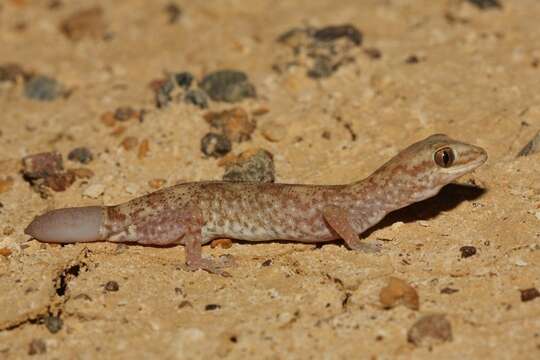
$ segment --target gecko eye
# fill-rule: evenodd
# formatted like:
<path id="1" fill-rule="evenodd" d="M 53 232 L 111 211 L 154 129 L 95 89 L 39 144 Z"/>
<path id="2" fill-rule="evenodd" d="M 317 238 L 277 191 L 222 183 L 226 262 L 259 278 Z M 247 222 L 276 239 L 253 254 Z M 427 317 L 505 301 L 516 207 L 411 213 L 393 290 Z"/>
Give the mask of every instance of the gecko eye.
<path id="1" fill-rule="evenodd" d="M 445 147 L 435 152 L 434 159 L 437 165 L 443 168 L 447 168 L 451 166 L 455 160 L 455 156 L 453 151 L 450 147 Z"/>

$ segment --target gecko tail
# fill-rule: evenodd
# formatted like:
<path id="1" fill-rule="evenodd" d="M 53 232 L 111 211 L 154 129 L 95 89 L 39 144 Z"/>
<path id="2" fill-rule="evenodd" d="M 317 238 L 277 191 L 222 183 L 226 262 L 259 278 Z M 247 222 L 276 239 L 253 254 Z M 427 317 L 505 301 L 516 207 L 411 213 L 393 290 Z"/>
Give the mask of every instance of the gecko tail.
<path id="1" fill-rule="evenodd" d="M 97 206 L 89 206 L 87 207 L 81 207 L 57 209 L 36 217 L 28 226 L 24 232 L 37 240 L 46 242 L 59 243 L 89 242 L 102 240 L 101 229 L 103 220 L 104 208 Z"/>

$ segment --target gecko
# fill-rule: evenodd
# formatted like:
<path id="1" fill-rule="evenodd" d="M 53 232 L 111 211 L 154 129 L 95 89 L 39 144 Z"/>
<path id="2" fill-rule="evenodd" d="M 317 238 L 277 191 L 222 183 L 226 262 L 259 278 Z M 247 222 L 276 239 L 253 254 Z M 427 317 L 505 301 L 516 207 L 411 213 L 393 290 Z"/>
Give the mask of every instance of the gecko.
<path id="1" fill-rule="evenodd" d="M 434 134 L 404 149 L 364 179 L 344 185 L 322 185 L 244 182 L 209 181 L 180 183 L 114 206 L 91 206 L 56 209 L 35 217 L 24 232 L 39 241 L 57 243 L 72 243 L 102 241 L 133 243 L 162 246 L 180 244 L 185 246 L 185 265 L 190 271 L 201 269 L 215 274 L 228 275 L 224 265 L 213 259 L 202 256 L 202 245 L 218 238 L 226 238 L 257 242 L 277 240 L 287 240 L 308 243 L 324 242 L 342 239 L 351 250 L 364 250 L 359 234 L 376 224 L 388 213 L 437 194 L 443 186 L 474 170 L 487 160 L 487 153 L 483 148 L 455 140 L 443 134 Z"/>

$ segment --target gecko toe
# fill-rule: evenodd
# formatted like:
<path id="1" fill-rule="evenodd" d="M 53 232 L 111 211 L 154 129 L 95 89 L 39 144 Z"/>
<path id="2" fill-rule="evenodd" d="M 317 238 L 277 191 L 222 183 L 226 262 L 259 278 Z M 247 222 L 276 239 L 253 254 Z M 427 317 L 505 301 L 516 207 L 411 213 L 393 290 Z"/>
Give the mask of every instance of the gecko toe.
<path id="1" fill-rule="evenodd" d="M 195 262 L 191 262 L 187 264 L 189 271 L 195 271 L 200 269 L 208 272 L 212 274 L 220 275 L 224 277 L 232 277 L 229 273 L 223 270 L 223 265 L 213 260 L 209 259 L 201 259 Z"/>

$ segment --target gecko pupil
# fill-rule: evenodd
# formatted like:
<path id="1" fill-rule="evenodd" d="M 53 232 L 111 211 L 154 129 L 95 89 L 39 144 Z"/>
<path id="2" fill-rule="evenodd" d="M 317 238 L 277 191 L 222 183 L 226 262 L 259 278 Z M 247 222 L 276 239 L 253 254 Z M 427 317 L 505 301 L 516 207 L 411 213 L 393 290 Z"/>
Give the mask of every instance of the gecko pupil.
<path id="1" fill-rule="evenodd" d="M 454 160 L 454 155 L 453 151 L 449 148 L 445 148 L 438 150 L 435 154 L 435 162 L 441 167 L 446 168 L 451 166 Z"/>

